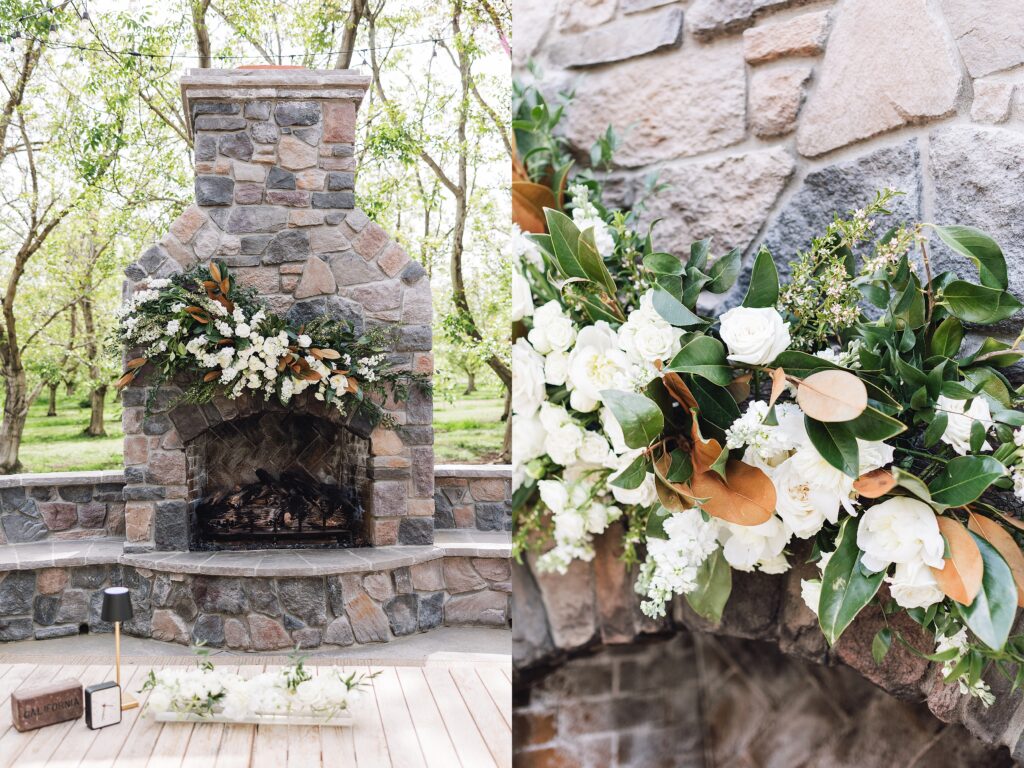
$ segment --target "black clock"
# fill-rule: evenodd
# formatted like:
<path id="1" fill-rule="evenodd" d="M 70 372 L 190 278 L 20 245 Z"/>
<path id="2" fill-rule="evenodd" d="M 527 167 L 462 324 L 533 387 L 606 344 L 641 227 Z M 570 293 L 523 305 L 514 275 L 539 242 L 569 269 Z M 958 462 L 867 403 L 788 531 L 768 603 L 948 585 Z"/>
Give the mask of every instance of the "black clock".
<path id="1" fill-rule="evenodd" d="M 87 726 L 91 729 L 98 729 L 120 723 L 122 718 L 121 699 L 121 688 L 116 682 L 108 681 L 85 688 L 85 716 Z"/>

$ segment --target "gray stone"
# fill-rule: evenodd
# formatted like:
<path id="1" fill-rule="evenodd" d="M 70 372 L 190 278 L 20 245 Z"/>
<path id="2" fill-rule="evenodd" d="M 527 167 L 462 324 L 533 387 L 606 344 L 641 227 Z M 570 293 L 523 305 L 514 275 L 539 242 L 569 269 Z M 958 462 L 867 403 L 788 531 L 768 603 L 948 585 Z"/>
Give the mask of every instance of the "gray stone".
<path id="1" fill-rule="evenodd" d="M 7 574 L 0 583 L 0 616 L 9 616 L 32 613 L 33 607 L 33 597 L 35 589 L 36 575 L 34 571 L 14 571 Z"/>
<path id="2" fill-rule="evenodd" d="M 327 624 L 327 597 L 323 578 L 284 578 L 278 580 L 277 586 L 279 599 L 285 611 L 299 618 L 308 625 L 320 627 Z"/>
<path id="3" fill-rule="evenodd" d="M 736 246 L 745 251 L 757 234 L 793 172 L 793 160 L 783 148 L 778 148 L 718 158 L 664 166 L 658 180 L 668 186 L 650 199 L 645 217 L 648 222 L 661 218 L 655 233 L 659 249 L 672 253 L 687 253 L 692 242 L 708 237 L 714 238 L 714 248 L 722 253 Z"/>
<path id="4" fill-rule="evenodd" d="M 56 622 L 60 624 L 70 623 L 79 624 L 88 621 L 89 601 L 89 593 L 83 590 L 75 589 L 68 589 L 62 593 L 59 607 L 56 617 Z"/>
<path id="5" fill-rule="evenodd" d="M 643 16 L 625 17 L 581 34 L 562 36 L 550 46 L 550 57 L 555 64 L 562 67 L 585 67 L 628 59 L 679 46 L 682 41 L 683 23 L 683 14 L 680 8 L 668 8 L 661 11 Z"/>
<path id="6" fill-rule="evenodd" d="M 399 594 L 411 594 L 415 592 L 412 582 L 411 572 L 408 567 L 396 568 L 393 574 L 395 586 L 395 591 Z"/>
<path id="7" fill-rule="evenodd" d="M 340 576 L 329 576 L 327 579 L 327 590 L 330 607 L 333 615 L 340 617 L 345 616 L 344 601 L 344 588 Z"/>
<path id="8" fill-rule="evenodd" d="M 33 619 L 36 624 L 47 626 L 54 624 L 58 611 L 60 603 L 60 598 L 52 595 L 39 595 L 35 597 L 33 604 Z"/>
<path id="9" fill-rule="evenodd" d="M 451 529 L 456 527 L 453 510 L 453 505 L 441 488 L 437 488 L 434 494 L 435 507 L 434 520 L 434 527 L 440 529 Z"/>
<path id="10" fill-rule="evenodd" d="M 33 636 L 33 626 L 31 618 L 22 618 L 14 619 L 0 618 L 0 642 L 24 640 Z"/>
<path id="11" fill-rule="evenodd" d="M 224 102 L 202 101 L 192 104 L 192 113 L 193 117 L 199 115 L 210 114 L 233 115 L 238 114 L 239 110 L 239 104 L 231 102 Z"/>
<path id="12" fill-rule="evenodd" d="M 244 118 L 237 116 L 226 117 L 210 115 L 204 115 L 198 117 L 195 121 L 195 126 L 196 130 L 209 131 L 238 131 L 245 128 L 247 124 Z"/>
<path id="13" fill-rule="evenodd" d="M 248 578 L 243 580 L 244 588 L 252 610 L 273 617 L 282 617 L 282 609 L 276 593 L 274 580 L 263 578 L 254 579 Z"/>
<path id="14" fill-rule="evenodd" d="M 418 630 L 418 601 L 415 595 L 407 594 L 394 597 L 384 603 L 384 610 L 388 617 L 392 633 L 396 636 L 410 635 Z"/>
<path id="15" fill-rule="evenodd" d="M 1024 136 L 1012 130 L 963 126 L 953 126 L 932 130 L 929 143 L 930 163 L 935 192 L 933 221 L 938 224 L 957 224 L 975 227 L 992 236 L 1001 246 L 1006 260 L 1010 291 L 1019 296 L 1024 294 L 1024 170 L 1020 160 L 1024 152 Z M 939 242 L 937 237 L 930 237 L 933 270 L 955 270 L 961 277 L 973 281 L 977 280 L 977 270 L 967 259 L 954 253 Z M 999 328 L 1016 334 L 1020 323 L 1011 319 L 999 324 Z"/>
<path id="16" fill-rule="evenodd" d="M 503 502 L 478 502 L 475 506 L 476 529 L 487 531 L 511 530 L 511 507 L 509 503 Z"/>
<path id="17" fill-rule="evenodd" d="M 321 646 L 322 636 L 321 630 L 313 628 L 303 628 L 292 633 L 292 639 L 298 649 L 311 649 Z"/>
<path id="18" fill-rule="evenodd" d="M 359 582 L 359 575 L 340 576 L 343 585 L 344 607 L 357 642 L 361 643 L 378 642 L 385 642 L 389 640 L 389 622 L 386 614 L 363 590 Z"/>
<path id="19" fill-rule="evenodd" d="M 197 162 L 209 162 L 215 160 L 217 152 L 217 137 L 207 134 L 197 134 L 194 143 L 194 157 Z"/>
<path id="20" fill-rule="evenodd" d="M 226 228 L 228 232 L 241 234 L 248 233 L 272 233 L 283 229 L 287 226 L 288 213 L 287 209 L 274 206 L 247 206 L 231 208 Z"/>
<path id="21" fill-rule="evenodd" d="M 401 272 L 400 277 L 403 283 L 410 285 L 414 284 L 427 274 L 425 268 L 418 261 L 410 261 Z"/>
<path id="22" fill-rule="evenodd" d="M 400 436 L 404 444 L 410 446 L 415 446 L 432 445 L 434 436 L 432 427 L 426 426 L 410 426 L 401 427 Z"/>
<path id="23" fill-rule="evenodd" d="M 159 609 L 153 612 L 151 624 L 151 635 L 153 639 L 165 642 L 174 642 L 185 644 L 189 643 L 189 631 L 183 619 L 171 611 Z M 232 619 L 228 621 L 238 621 Z"/>
<path id="24" fill-rule="evenodd" d="M 224 620 L 220 615 L 200 614 L 197 619 L 192 629 L 192 641 L 197 644 L 201 643 L 211 647 L 220 647 L 224 645 L 225 638 L 224 631 Z"/>
<path id="25" fill-rule="evenodd" d="M 286 262 L 301 261 L 305 260 L 310 253 L 309 236 L 304 230 L 296 229 L 289 229 L 280 232 L 274 236 L 264 253 L 262 259 L 263 264 L 278 264 Z"/>
<path id="26" fill-rule="evenodd" d="M 382 279 L 384 276 L 380 269 L 372 262 L 368 262 L 352 251 L 346 251 L 341 253 L 333 254 L 329 257 L 329 265 L 337 283 L 341 285 L 351 285 L 368 283 Z"/>
<path id="27" fill-rule="evenodd" d="M 268 102 L 253 101 L 245 104 L 244 117 L 259 120 L 265 120 L 269 119 L 271 111 L 271 104 Z"/>
<path id="28" fill-rule="evenodd" d="M 323 636 L 323 642 L 327 644 L 343 646 L 347 646 L 353 644 L 355 640 L 351 626 L 347 618 L 343 616 L 333 620 L 326 629 Z"/>
<path id="29" fill-rule="evenodd" d="M 264 252 L 273 237 L 269 235 L 250 235 L 248 236 L 243 236 L 240 241 L 240 253 L 244 255 L 260 255 Z M 255 264 L 249 265 L 254 266 Z"/>
<path id="30" fill-rule="evenodd" d="M 220 176 L 197 176 L 195 180 L 195 199 L 197 204 L 201 206 L 226 206 L 232 203 L 234 188 L 234 181 L 228 177 Z"/>
<path id="31" fill-rule="evenodd" d="M 818 82 L 805 107 L 797 134 L 797 146 L 802 155 L 815 156 L 907 124 L 950 114 L 955 110 L 962 83 L 962 74 L 955 50 L 948 42 L 941 20 L 932 13 L 926 0 L 906 0 L 897 4 L 884 0 L 855 0 L 843 5 L 836 18 L 823 61 L 816 76 Z"/>
<path id="32" fill-rule="evenodd" d="M 356 302 L 337 296 L 326 296 L 296 302 L 287 312 L 286 318 L 289 322 L 300 325 L 305 324 L 325 315 L 348 322 L 357 334 L 362 333 L 364 322 L 361 308 Z"/>
<path id="33" fill-rule="evenodd" d="M 193 582 L 192 588 L 199 611 L 207 613 L 245 614 L 248 610 L 248 602 L 240 579 L 213 577 L 196 577 Z"/>
<path id="34" fill-rule="evenodd" d="M 290 632 L 296 630 L 303 629 L 306 625 L 301 620 L 287 613 L 283 617 L 283 625 L 286 630 Z"/>
<path id="35" fill-rule="evenodd" d="M 799 251 L 807 250 L 813 237 L 820 236 L 833 218 L 834 211 L 842 213 L 863 207 L 872 200 L 877 190 L 888 186 L 906 193 L 892 202 L 893 217 L 878 217 L 875 230 L 880 233 L 901 221 L 920 221 L 921 171 L 917 141 L 913 139 L 901 144 L 876 150 L 853 160 L 835 164 L 809 173 L 801 186 L 767 229 L 763 242 L 772 254 L 783 280 L 789 273 L 789 264 Z M 732 295 L 741 297 L 746 288 L 745 276 Z"/>
<path id="36" fill-rule="evenodd" d="M 292 130 L 293 135 L 310 146 L 318 146 L 322 133 L 322 127 L 318 125 L 315 127 L 297 128 Z"/>
<path id="37" fill-rule="evenodd" d="M 320 103 L 313 101 L 301 102 L 290 101 L 277 104 L 274 110 L 275 119 L 278 125 L 285 126 L 307 126 L 312 125 L 320 121 L 321 112 Z"/>
<path id="38" fill-rule="evenodd" d="M 181 500 L 167 500 L 158 502 L 156 506 L 154 539 L 157 549 L 186 551 L 189 549 L 188 510 L 186 502 Z"/>
<path id="39" fill-rule="evenodd" d="M 71 573 L 70 582 L 72 587 L 90 589 L 97 589 L 105 583 L 110 575 L 110 570 L 108 566 L 104 565 L 89 565 L 87 566 L 82 566 L 71 569 Z"/>
<path id="40" fill-rule="evenodd" d="M 140 256 L 138 263 L 148 274 L 152 274 L 158 270 L 161 265 L 167 258 L 167 253 L 160 245 L 152 245 Z"/>
<path id="41" fill-rule="evenodd" d="M 107 515 L 107 505 L 102 503 L 94 503 L 81 504 L 78 509 L 78 518 L 80 527 L 93 529 L 102 527 L 106 521 Z"/>
<path id="42" fill-rule="evenodd" d="M 395 349 L 398 351 L 429 351 L 432 347 L 432 327 L 425 325 L 414 325 L 412 326 L 402 326 L 399 335 Z"/>
<path id="43" fill-rule="evenodd" d="M 478 593 L 454 595 L 444 605 L 444 622 L 446 626 L 495 626 L 504 627 L 509 623 L 507 595 L 489 590 L 485 590 Z"/>
<path id="44" fill-rule="evenodd" d="M 953 34 L 970 74 L 974 77 L 979 77 L 1024 63 L 1024 16 L 1018 3 L 1001 0 L 941 0 L 943 15 Z"/>
<path id="45" fill-rule="evenodd" d="M 805 4 L 812 0 L 697 0 L 687 13 L 687 27 L 696 37 L 705 39 L 721 35 L 737 32 L 750 26 L 762 13 Z"/>
<path id="46" fill-rule="evenodd" d="M 37 515 L 30 515 L 15 513 L 0 515 L 0 524 L 7 542 L 12 544 L 25 543 L 41 540 L 47 537 L 48 533 L 45 525 Z"/>
<path id="47" fill-rule="evenodd" d="M 267 122 L 259 122 L 251 124 L 250 131 L 253 141 L 263 144 L 271 144 L 276 143 L 279 139 L 278 128 L 271 123 Z"/>
<path id="48" fill-rule="evenodd" d="M 428 545 L 433 543 L 433 517 L 406 517 L 399 522 L 398 540 L 400 544 Z"/>
<path id="49" fill-rule="evenodd" d="M 296 186 L 295 174 L 289 171 L 284 170 L 277 166 L 273 166 L 270 170 L 267 178 L 266 185 L 268 189 L 279 189 L 294 190 Z"/>
<path id="50" fill-rule="evenodd" d="M 354 189 L 354 173 L 348 172 L 330 172 L 327 176 L 327 189 L 330 191 L 349 190 Z"/>
<path id="51" fill-rule="evenodd" d="M 34 630 L 34 638 L 37 640 L 43 640 L 71 636 L 79 634 L 79 628 L 74 625 L 65 625 L 61 626 L 51 626 Z"/>
<path id="52" fill-rule="evenodd" d="M 430 595 L 418 595 L 418 628 L 422 631 L 431 629 L 441 625 L 443 621 L 444 592 L 438 592 Z"/>
<path id="53" fill-rule="evenodd" d="M 354 208 L 355 203 L 353 192 L 314 192 L 311 197 L 312 207 L 318 209 L 331 209 L 335 208 L 346 209 Z"/>
<path id="54" fill-rule="evenodd" d="M 249 161 L 252 157 L 254 149 L 252 141 L 247 134 L 240 132 L 223 136 L 218 143 L 218 149 L 221 154 L 238 160 Z"/>
<path id="55" fill-rule="evenodd" d="M 102 611 L 103 595 L 102 591 L 96 590 L 89 595 L 89 609 L 87 622 L 90 632 L 97 633 L 105 633 L 113 631 L 113 624 L 101 620 Z"/>

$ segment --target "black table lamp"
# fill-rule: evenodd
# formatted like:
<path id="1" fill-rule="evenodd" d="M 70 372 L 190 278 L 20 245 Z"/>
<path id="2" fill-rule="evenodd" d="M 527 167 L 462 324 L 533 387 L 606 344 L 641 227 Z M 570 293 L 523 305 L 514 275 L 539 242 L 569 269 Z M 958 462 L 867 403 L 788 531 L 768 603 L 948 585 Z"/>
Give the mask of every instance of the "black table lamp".
<path id="1" fill-rule="evenodd" d="M 120 664 L 120 634 L 121 622 L 133 619 L 133 610 L 128 589 L 124 587 L 110 587 L 103 590 L 103 600 L 100 620 L 114 624 L 116 657 L 116 681 L 119 689 L 121 685 Z M 122 710 L 128 710 L 139 706 L 138 701 L 121 689 Z"/>

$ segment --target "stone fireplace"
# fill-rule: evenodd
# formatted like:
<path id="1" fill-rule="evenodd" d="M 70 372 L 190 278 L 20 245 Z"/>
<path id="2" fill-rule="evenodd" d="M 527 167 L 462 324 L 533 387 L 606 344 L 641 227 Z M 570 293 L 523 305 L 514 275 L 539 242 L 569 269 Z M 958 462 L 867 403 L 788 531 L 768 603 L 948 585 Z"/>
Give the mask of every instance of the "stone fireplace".
<path id="1" fill-rule="evenodd" d="M 126 296 L 153 278 L 168 277 L 197 262 L 224 261 L 243 285 L 254 287 L 273 310 L 300 324 L 325 314 L 351 322 L 357 329 L 383 325 L 393 330 L 392 362 L 419 372 L 431 372 L 431 294 L 426 272 L 355 205 L 355 117 L 370 79 L 353 71 L 311 71 L 299 67 L 192 71 L 182 80 L 182 95 L 194 148 L 195 200 L 170 226 L 167 234 L 126 269 Z M 374 429 L 360 416 L 344 416 L 310 397 L 300 396 L 286 406 L 256 398 L 220 399 L 201 405 L 183 403 L 180 388 L 166 384 L 154 392 L 151 379 L 141 375 L 124 390 L 126 551 L 303 547 L 345 547 L 433 543 L 432 397 L 413 388 L 408 401 L 382 403 L 400 425 L 396 431 Z"/>

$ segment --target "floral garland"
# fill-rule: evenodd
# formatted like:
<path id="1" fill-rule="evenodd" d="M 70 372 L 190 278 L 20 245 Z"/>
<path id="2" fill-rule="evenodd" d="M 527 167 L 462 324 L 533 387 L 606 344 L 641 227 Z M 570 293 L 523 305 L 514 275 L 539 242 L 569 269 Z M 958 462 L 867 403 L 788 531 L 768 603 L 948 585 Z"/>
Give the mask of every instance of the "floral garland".
<path id="1" fill-rule="evenodd" d="M 240 287 L 224 262 L 212 262 L 207 266 L 198 265 L 169 279 L 150 279 L 119 310 L 119 339 L 130 360 L 116 386 L 123 389 L 149 366 L 157 370 L 157 381 L 151 392 L 151 399 L 163 382 L 181 375 L 197 379 L 184 394 L 185 402 L 206 403 L 218 394 L 234 399 L 251 393 L 286 404 L 309 388 L 315 397 L 346 414 L 351 404 L 374 422 L 393 429 L 395 422 L 372 398 L 391 394 L 398 400 L 406 399 L 410 383 L 427 390 L 429 378 L 394 368 L 387 359 L 392 337 L 385 329 L 373 329 L 362 335 L 355 334 L 348 323 L 323 317 L 298 328 L 268 309 L 253 289 Z"/>
<path id="2" fill-rule="evenodd" d="M 228 720 L 245 722 L 267 715 L 300 715 L 321 718 L 326 721 L 350 708 L 372 676 L 354 673 L 345 676 L 337 669 L 331 668 L 314 677 L 305 669 L 301 656 L 283 668 L 248 677 L 218 669 L 204 656 L 195 667 L 169 668 L 150 672 L 142 690 L 151 692 L 146 703 L 146 713 L 189 715 L 207 718 L 218 716 Z"/>
<path id="3" fill-rule="evenodd" d="M 799 539 L 821 578 L 802 581 L 803 597 L 832 645 L 866 605 L 877 605 L 886 617 L 902 612 L 935 636 L 936 649 L 916 649 L 888 620 L 873 641 L 873 655 L 880 664 L 895 640 L 944 667 L 945 678 L 987 705 L 994 699 L 982 673 L 991 665 L 1018 686 L 1024 681 L 1024 636 L 1010 636 L 1018 605 L 1024 605 L 1024 557 L 1018 540 L 1024 523 L 999 508 L 1009 493 L 1024 501 L 1024 419 L 1020 394 L 1000 371 L 1022 360 L 1024 333 L 1011 345 L 990 337 L 970 344 L 965 331 L 1006 320 L 1024 306 L 1009 291 L 1005 261 L 997 242 L 975 228 L 908 224 L 877 234 L 875 222 L 897 193 L 887 190 L 863 209 L 838 218 L 799 256 L 783 284 L 768 251 L 757 253 L 742 303 L 716 317 L 699 316 L 698 297 L 731 290 L 742 268 L 738 249 L 713 258 L 708 240 L 694 243 L 686 260 L 654 250 L 650 233 L 639 235 L 634 213 L 609 212 L 600 203 L 600 184 L 582 175 L 562 193 L 557 163 L 517 169 L 521 185 L 549 186 L 546 206 L 520 209 L 517 219 L 536 233 L 512 236 L 521 264 L 514 276 L 513 462 L 516 557 L 535 550 L 539 569 L 564 573 L 573 561 L 594 558 L 594 537 L 621 520 L 627 563 L 640 563 L 636 588 L 647 616 L 664 616 L 668 601 L 681 594 L 697 613 L 718 622 L 732 590 L 732 570 L 783 573 L 790 568 Z M 965 280 L 950 272 L 932 273 L 926 231 L 975 265 L 978 280 Z M 520 131 L 547 113 L 538 93 L 525 98 Z M 516 135 L 520 146 L 549 146 L 543 138 Z"/>

